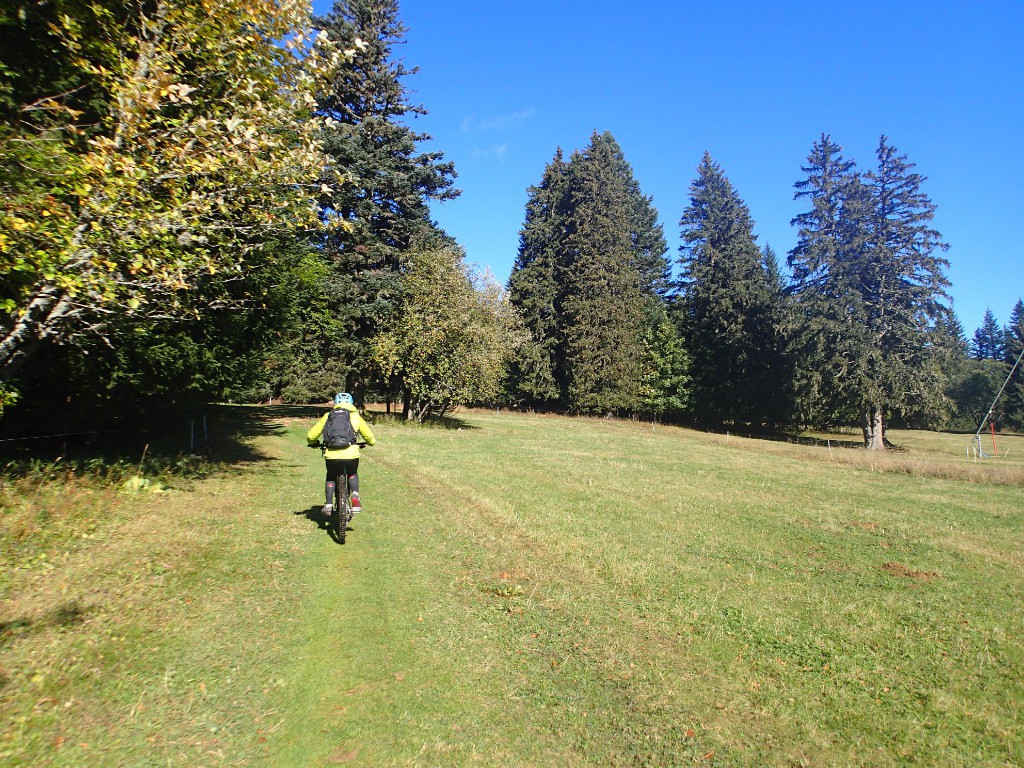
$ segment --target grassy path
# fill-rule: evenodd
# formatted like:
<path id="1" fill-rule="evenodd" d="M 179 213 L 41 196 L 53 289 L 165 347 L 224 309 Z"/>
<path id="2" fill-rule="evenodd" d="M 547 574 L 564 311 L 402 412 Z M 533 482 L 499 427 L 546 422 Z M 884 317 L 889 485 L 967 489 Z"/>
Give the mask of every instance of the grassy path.
<path id="1" fill-rule="evenodd" d="M 106 521 L 86 539 L 54 542 L 47 565 L 34 561 L 5 576 L 0 597 L 0 763 L 7 765 L 108 766 L 222 765 L 331 766 L 1019 765 L 1024 763 L 1024 609 L 1024 492 L 1014 473 L 1008 483 L 966 473 L 971 482 L 824 458 L 821 451 L 614 422 L 472 414 L 460 429 L 430 430 L 385 424 L 376 428 L 381 444 L 365 453 L 361 473 L 366 507 L 343 548 L 331 541 L 318 514 L 323 462 L 301 439 L 312 418 L 269 420 L 254 410 L 253 455 L 229 472 L 161 496 L 102 495 Z"/>

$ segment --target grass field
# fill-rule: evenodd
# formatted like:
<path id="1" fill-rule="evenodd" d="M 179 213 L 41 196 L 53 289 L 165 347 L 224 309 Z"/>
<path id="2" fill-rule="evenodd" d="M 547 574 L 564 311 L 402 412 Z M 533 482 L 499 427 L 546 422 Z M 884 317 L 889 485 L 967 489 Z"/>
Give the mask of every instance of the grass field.
<path id="1" fill-rule="evenodd" d="M 85 475 L 72 475 L 72 489 L 59 497 L 52 477 L 3 478 L 0 601 L 0 763 L 7 765 L 102 766 L 231 765 L 292 766 L 935 766 L 1024 766 L 1024 531 L 1024 437 L 999 437 L 1001 457 L 975 462 L 964 454 L 970 436 L 893 432 L 901 451 L 877 457 L 842 447 L 857 436 L 813 436 L 816 446 L 764 442 L 631 422 L 468 412 L 442 430 L 377 420 L 378 446 L 365 452 L 360 474 L 366 511 L 355 520 L 345 547 L 332 541 L 320 516 L 323 460 L 302 439 L 319 409 L 224 408 L 213 428 L 234 446 L 230 464 L 202 480 L 163 479 L 166 491 L 124 493 Z"/>

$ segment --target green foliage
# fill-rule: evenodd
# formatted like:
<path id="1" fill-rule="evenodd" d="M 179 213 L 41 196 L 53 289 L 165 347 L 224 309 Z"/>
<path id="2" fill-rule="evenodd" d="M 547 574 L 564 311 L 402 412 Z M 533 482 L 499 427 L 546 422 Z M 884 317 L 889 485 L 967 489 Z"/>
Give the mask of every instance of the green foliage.
<path id="1" fill-rule="evenodd" d="M 986 308 L 981 326 L 975 330 L 971 346 L 971 352 L 973 357 L 978 360 L 1002 360 L 1006 354 L 1006 340 L 1003 332 L 990 308 Z"/>
<path id="2" fill-rule="evenodd" d="M 568 216 L 560 281 L 566 403 L 570 411 L 587 414 L 625 412 L 635 409 L 642 369 L 645 297 L 638 285 L 637 254 L 632 249 L 632 191 L 628 179 L 622 174 L 621 153 L 610 134 L 594 134 L 585 151 L 574 154 L 569 164 L 572 170 L 568 193 L 571 206 Z"/>
<path id="3" fill-rule="evenodd" d="M 1012 309 L 1009 323 L 1004 329 L 1004 359 L 1008 365 L 1012 366 L 1017 363 L 1024 349 L 1024 301 L 1018 300 Z M 1014 371 L 1006 391 L 1006 416 L 1008 424 L 1019 430 L 1024 430 L 1024 360 Z"/>
<path id="4" fill-rule="evenodd" d="M 666 317 L 646 331 L 644 341 L 645 356 L 643 363 L 636 409 L 639 414 L 659 419 L 667 416 L 679 418 L 690 406 L 690 360 L 683 341 L 675 325 Z"/>
<path id="5" fill-rule="evenodd" d="M 452 199 L 460 193 L 452 187 L 456 169 L 440 152 L 423 152 L 418 147 L 431 138 L 410 128 L 408 118 L 427 114 L 423 107 L 410 103 L 404 79 L 416 72 L 394 58 L 393 49 L 403 43 L 406 30 L 398 18 L 397 0 L 338 0 L 326 16 L 315 18 L 315 24 L 350 55 L 331 72 L 317 96 L 316 114 L 325 120 L 321 138 L 328 162 L 323 169 L 323 192 L 318 199 L 322 216 L 345 222 L 317 244 L 329 258 L 333 274 L 321 291 L 337 321 L 323 328 L 317 343 L 345 362 L 328 374 L 329 360 L 318 361 L 322 351 L 303 346 L 303 354 L 319 371 L 305 386 L 312 391 L 341 375 L 341 386 L 360 395 L 369 382 L 371 372 L 363 349 L 398 312 L 403 292 L 403 271 L 408 267 L 411 247 L 434 233 L 428 203 Z M 340 168 L 349 181 L 344 185 L 331 184 L 330 176 Z"/>
<path id="6" fill-rule="evenodd" d="M 530 188 L 518 256 L 509 281 L 510 302 L 519 310 L 530 338 L 512 362 L 506 388 L 513 403 L 529 407 L 565 409 L 577 413 L 663 413 L 658 397 L 651 392 L 654 358 L 674 359 L 675 349 L 653 350 L 650 344 L 667 337 L 656 329 L 664 314 L 669 270 L 663 233 L 650 199 L 642 194 L 619 145 L 609 133 L 594 133 L 586 150 L 575 152 L 566 163 L 560 149 L 545 169 L 540 185 Z M 665 393 L 666 404 L 677 396 Z"/>
<path id="7" fill-rule="evenodd" d="M 529 407 L 555 407 L 562 401 L 562 388 L 557 378 L 560 367 L 560 310 L 559 265 L 562 260 L 560 252 L 564 242 L 568 204 L 569 169 L 560 148 L 544 171 L 540 184 L 529 188 L 524 225 L 521 230 L 518 254 L 508 282 L 509 300 L 522 317 L 529 338 L 510 363 L 509 381 L 506 385 L 511 402 Z"/>
<path id="8" fill-rule="evenodd" d="M 782 417 L 777 411 L 779 401 L 785 402 L 785 384 L 777 373 L 784 360 L 782 293 L 776 264 L 772 269 L 757 246 L 749 210 L 718 165 L 706 152 L 690 187 L 691 200 L 680 221 L 683 243 L 681 247 L 682 289 L 679 305 L 681 324 L 691 358 L 694 389 L 693 410 L 698 421 L 709 423 L 736 423 L 750 426 L 773 425 Z"/>
<path id="9" fill-rule="evenodd" d="M 413 252 L 411 265 L 404 282 L 405 295 L 401 311 L 394 316 L 373 342 L 373 358 L 385 381 L 396 383 L 403 391 L 410 410 L 407 416 L 421 422 L 428 418 L 441 418 L 458 405 L 477 402 L 486 403 L 496 399 L 505 370 L 506 357 L 516 344 L 514 316 L 500 288 L 489 275 L 477 276 L 465 265 L 462 250 L 444 243 L 435 243 Z"/>
<path id="10" fill-rule="evenodd" d="M 66 3 L 53 23 L 28 35 L 37 42 L 32 60 L 4 67 L 17 87 L 8 90 L 20 116 L 42 114 L 46 119 L 7 122 L 0 138 L 4 143 L 0 209 L 0 296 L 7 311 L 0 338 L 0 380 L 9 381 L 46 339 L 73 346 L 85 346 L 97 338 L 113 347 L 117 332 L 174 319 L 195 318 L 236 298 L 228 286 L 264 262 L 264 242 L 316 222 L 310 188 L 323 165 L 316 143 L 318 126 L 307 111 L 323 59 L 344 60 L 327 42 L 309 47 L 307 7 L 298 0 L 218 3 L 215 10 L 200 0 L 171 3 L 164 0 L 136 9 L 98 3 Z M 78 125 L 88 111 L 75 103 L 76 98 L 88 99 L 97 121 L 87 130 Z M 45 50 L 55 51 L 54 65 L 38 65 Z M 80 89 L 66 99 L 59 89 L 78 83 Z"/>
<path id="11" fill-rule="evenodd" d="M 794 294 L 802 321 L 795 334 L 801 370 L 800 392 L 806 419 L 819 424 L 834 420 L 848 423 L 859 413 L 867 447 L 879 449 L 885 445 L 885 414 L 897 414 L 903 418 L 934 418 L 942 409 L 944 328 L 948 323 L 946 260 L 937 255 L 947 247 L 930 224 L 936 207 L 920 189 L 924 179 L 912 171 L 913 166 L 881 137 L 877 151 L 877 167 L 861 178 L 826 134 L 814 146 L 804 170 L 808 177 L 797 184 L 796 198 L 810 198 L 812 209 L 793 220 L 800 228 L 798 244 L 789 256 L 795 279 Z"/>
<path id="12" fill-rule="evenodd" d="M 950 429 L 967 432 L 973 432 L 983 425 L 986 416 L 1006 378 L 1009 368 L 1000 361 L 985 359 L 972 359 L 967 361 L 950 380 L 945 393 L 953 404 L 946 427 Z M 999 425 L 1006 424 L 1007 402 L 1005 398 L 997 404 L 991 418 Z"/>

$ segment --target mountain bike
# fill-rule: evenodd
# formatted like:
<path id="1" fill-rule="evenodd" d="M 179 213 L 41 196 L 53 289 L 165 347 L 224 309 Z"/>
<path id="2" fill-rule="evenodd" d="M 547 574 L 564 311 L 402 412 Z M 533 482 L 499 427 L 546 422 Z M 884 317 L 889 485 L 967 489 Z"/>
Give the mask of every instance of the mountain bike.
<path id="1" fill-rule="evenodd" d="M 331 515 L 329 521 L 337 540 L 341 544 L 345 544 L 348 524 L 352 520 L 353 514 L 350 498 L 348 473 L 344 473 L 334 478 L 335 489 Z M 312 448 L 320 448 L 323 455 L 327 449 L 323 443 L 319 442 L 308 446 Z M 355 443 L 361 449 L 366 446 L 366 443 Z"/>

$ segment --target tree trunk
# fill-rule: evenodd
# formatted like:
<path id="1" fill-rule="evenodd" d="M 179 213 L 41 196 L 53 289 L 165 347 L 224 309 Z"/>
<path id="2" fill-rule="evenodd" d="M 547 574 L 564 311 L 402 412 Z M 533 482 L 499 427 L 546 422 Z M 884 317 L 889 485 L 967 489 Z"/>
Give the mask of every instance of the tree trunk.
<path id="1" fill-rule="evenodd" d="M 68 302 L 60 289 L 52 285 L 48 285 L 38 290 L 26 309 L 15 321 L 10 329 L 0 341 L 0 384 L 7 382 L 17 374 L 25 363 L 34 353 L 46 337 L 54 335 L 59 321 L 67 313 Z"/>
<path id="2" fill-rule="evenodd" d="M 882 409 L 874 405 L 864 407 L 862 414 L 862 429 L 864 437 L 864 442 L 866 450 L 884 450 L 886 446 Z"/>

